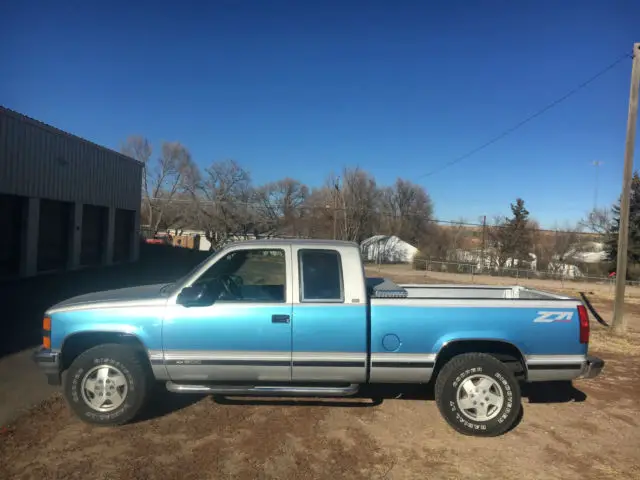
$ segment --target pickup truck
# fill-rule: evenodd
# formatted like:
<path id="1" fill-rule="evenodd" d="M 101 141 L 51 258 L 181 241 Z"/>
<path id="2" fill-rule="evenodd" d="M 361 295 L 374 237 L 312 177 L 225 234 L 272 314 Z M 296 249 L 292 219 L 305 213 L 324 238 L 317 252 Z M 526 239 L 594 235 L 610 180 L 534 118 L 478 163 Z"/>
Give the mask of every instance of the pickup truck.
<path id="1" fill-rule="evenodd" d="M 43 344 L 33 356 L 52 384 L 62 385 L 65 398 L 76 415 L 88 423 L 114 426 L 130 421 L 142 409 L 156 382 L 164 382 L 169 392 L 223 395 L 327 396 L 334 397 L 355 395 L 364 384 L 435 384 L 435 399 L 443 418 L 459 433 L 481 436 L 501 435 L 513 426 L 521 411 L 520 384 L 524 382 L 563 381 L 599 375 L 605 362 L 588 354 L 589 316 L 581 300 L 520 287 L 396 284 L 384 278 L 367 278 L 357 243 L 316 240 L 259 240 L 234 243 L 213 254 L 186 275 L 170 284 L 150 285 L 86 294 L 62 302 L 46 310 L 43 322 Z"/>

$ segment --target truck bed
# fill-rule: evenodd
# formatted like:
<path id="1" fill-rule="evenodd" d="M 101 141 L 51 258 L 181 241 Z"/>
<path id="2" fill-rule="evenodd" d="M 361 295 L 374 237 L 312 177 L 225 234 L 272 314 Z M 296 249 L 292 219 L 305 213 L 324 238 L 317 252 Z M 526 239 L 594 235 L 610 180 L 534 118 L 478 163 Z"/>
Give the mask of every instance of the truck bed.
<path id="1" fill-rule="evenodd" d="M 519 286 L 473 285 L 431 284 L 397 284 L 387 278 L 366 278 L 368 292 L 371 298 L 397 298 L 420 299 L 515 299 L 542 300 L 571 300 L 571 297 L 565 296 Z"/>
<path id="2" fill-rule="evenodd" d="M 558 295 L 547 292 L 531 289 L 520 286 L 471 285 L 449 285 L 445 284 L 435 285 L 403 284 L 398 286 L 407 291 L 407 298 L 470 298 L 493 299 L 538 299 L 543 300 L 566 299 L 570 299 L 570 297 Z"/>
<path id="3" fill-rule="evenodd" d="M 479 341 L 498 341 L 517 352 L 516 357 L 523 356 L 528 381 L 569 380 L 579 377 L 586 362 L 587 343 L 579 342 L 580 334 L 579 313 L 577 309 L 581 303 L 578 299 L 518 286 L 430 284 L 397 284 L 387 279 L 367 279 L 370 307 L 371 359 L 370 382 L 375 383 L 425 383 L 431 379 L 438 353 L 452 342 Z M 412 362 L 431 366 L 418 369 Z"/>

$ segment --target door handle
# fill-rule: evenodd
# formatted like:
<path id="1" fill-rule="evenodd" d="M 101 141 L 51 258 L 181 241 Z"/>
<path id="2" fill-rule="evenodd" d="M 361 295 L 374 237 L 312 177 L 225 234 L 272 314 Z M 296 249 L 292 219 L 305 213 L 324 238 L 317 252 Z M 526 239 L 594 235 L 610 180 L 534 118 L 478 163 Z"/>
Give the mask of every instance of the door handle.
<path id="1" fill-rule="evenodd" d="M 290 321 L 290 317 L 289 315 L 281 314 L 276 314 L 272 315 L 272 323 L 289 323 Z"/>

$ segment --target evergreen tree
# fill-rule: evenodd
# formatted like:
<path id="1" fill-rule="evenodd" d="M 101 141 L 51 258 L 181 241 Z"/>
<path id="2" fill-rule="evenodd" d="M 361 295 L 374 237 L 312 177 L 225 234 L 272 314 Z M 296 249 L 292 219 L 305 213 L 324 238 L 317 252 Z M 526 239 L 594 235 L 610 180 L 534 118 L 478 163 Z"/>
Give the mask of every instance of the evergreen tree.
<path id="1" fill-rule="evenodd" d="M 628 266 L 640 265 L 640 177 L 636 171 L 633 176 L 632 180 L 630 198 L 629 233 L 628 252 Z M 605 242 L 605 248 L 609 259 L 614 265 L 617 261 L 618 243 L 620 224 L 620 199 L 612 208 L 613 214 L 613 220 L 612 225 Z"/>
<path id="2" fill-rule="evenodd" d="M 530 262 L 530 254 L 533 250 L 533 238 L 529 223 L 529 211 L 525 208 L 523 199 L 517 198 L 515 204 L 511 204 L 512 218 L 508 221 L 515 241 L 513 254 L 514 258 L 518 261 L 518 265 L 522 265 L 522 262 Z"/>
<path id="3" fill-rule="evenodd" d="M 530 254 L 533 249 L 533 237 L 529 220 L 529 212 L 526 208 L 523 199 L 517 198 L 515 203 L 510 205 L 512 216 L 504 219 L 501 223 L 494 228 L 491 237 L 497 251 L 497 256 L 496 260 L 499 267 L 503 267 L 507 259 L 511 258 L 516 261 L 518 266 L 523 266 L 523 262 L 530 262 Z"/>

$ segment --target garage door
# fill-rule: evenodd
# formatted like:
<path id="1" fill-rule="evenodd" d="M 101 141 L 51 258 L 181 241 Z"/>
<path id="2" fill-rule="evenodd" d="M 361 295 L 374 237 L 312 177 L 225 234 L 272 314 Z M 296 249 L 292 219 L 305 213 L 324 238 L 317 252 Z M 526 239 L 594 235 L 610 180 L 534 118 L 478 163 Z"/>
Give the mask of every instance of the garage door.
<path id="1" fill-rule="evenodd" d="M 19 196 L 0 194 L 0 278 L 17 275 L 19 271 L 20 252 L 22 223 L 22 215 L 24 203 L 24 198 Z"/>
<path id="2" fill-rule="evenodd" d="M 82 265 L 97 265 L 101 263 L 105 244 L 106 225 L 108 208 L 83 204 L 82 221 L 81 252 L 80 261 Z"/>
<path id="3" fill-rule="evenodd" d="M 134 219 L 135 212 L 129 210 L 117 209 L 115 216 L 114 249 L 114 255 L 113 260 L 115 263 L 129 261 L 130 257 L 132 240 L 133 239 L 135 224 Z"/>
<path id="4" fill-rule="evenodd" d="M 40 203 L 37 270 L 41 272 L 66 269 L 70 245 L 70 230 L 71 210 L 72 204 L 69 203 L 42 199 Z"/>

